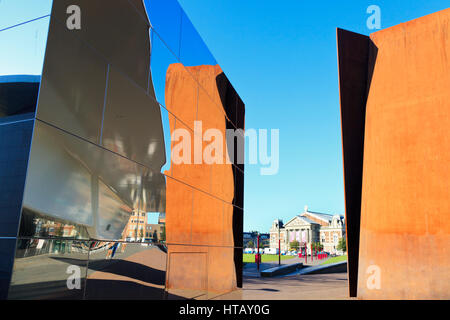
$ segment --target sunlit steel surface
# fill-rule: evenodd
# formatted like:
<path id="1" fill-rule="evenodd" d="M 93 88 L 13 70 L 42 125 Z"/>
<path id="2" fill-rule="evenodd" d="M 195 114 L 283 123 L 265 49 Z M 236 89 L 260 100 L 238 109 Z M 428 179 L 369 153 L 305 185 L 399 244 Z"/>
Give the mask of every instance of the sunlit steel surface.
<path id="1" fill-rule="evenodd" d="M 346 206 L 348 232 L 350 292 L 362 299 L 450 299 L 449 245 L 450 241 L 449 203 L 450 119 L 449 89 L 450 51 L 450 8 L 442 11 L 377 32 L 367 37 L 338 29 L 338 41 Z"/>
<path id="2" fill-rule="evenodd" d="M 225 129 L 244 129 L 245 106 L 176 0 L 123 0 L 107 1 L 46 1 L 31 14 L 21 15 L 21 1 L 6 0 L 6 4 L 17 12 L 17 18 L 0 19 L 13 27 L 0 32 L 2 43 L 13 49 L 7 58 L 11 61 L 9 70 L 0 70 L 0 171 L 2 193 L 0 201 L 0 298 L 16 299 L 174 299 L 185 298 L 208 299 L 238 289 L 242 283 L 243 165 L 226 164 L 176 165 L 171 162 L 171 133 L 182 126 L 191 132 L 195 121 L 202 121 L 205 128 L 217 128 L 225 135 Z M 81 11 L 81 29 L 70 30 L 66 25 L 68 5 L 77 5 Z M 29 39 L 34 49 L 24 53 L 15 39 Z M 31 62 L 26 67 L 14 54 Z M 30 73 L 37 76 L 17 76 Z"/>

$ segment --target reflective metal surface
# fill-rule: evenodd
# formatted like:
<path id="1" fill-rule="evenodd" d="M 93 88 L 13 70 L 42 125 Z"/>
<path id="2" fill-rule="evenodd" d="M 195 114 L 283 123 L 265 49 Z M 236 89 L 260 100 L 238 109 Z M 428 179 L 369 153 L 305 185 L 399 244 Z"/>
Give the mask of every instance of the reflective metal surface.
<path id="1" fill-rule="evenodd" d="M 110 0 L 105 11 L 103 1 L 79 0 L 60 0 L 53 4 L 50 16 L 0 32 L 0 38 L 9 41 L 20 59 L 13 59 L 10 51 L 5 59 L 12 67 L 7 69 L 0 58 L 0 186 L 0 255 L 7 257 L 1 265 L 0 294 L 11 299 L 211 299 L 241 288 L 243 204 L 243 166 L 224 161 L 235 157 L 227 149 L 226 130 L 244 126 L 244 105 L 176 0 Z M 18 34 L 36 32 L 37 24 L 48 32 L 33 55 L 22 50 L 7 32 Z M 199 151 L 214 154 L 217 161 L 194 163 L 194 142 L 209 129 L 217 130 L 221 148 L 211 148 L 212 139 L 203 142 Z M 177 130 L 184 130 L 190 137 L 190 163 L 179 163 L 174 159 L 178 142 L 171 138 Z M 67 29 L 68 5 L 77 5 L 82 12 L 81 29 Z M 80 286 L 74 289 L 72 271 L 77 269 Z M 203 131 L 194 133 L 195 121 L 200 121 Z M 36 77 L 17 77 L 23 71 Z"/>
<path id="2" fill-rule="evenodd" d="M 8 298 L 11 299 L 82 299 L 86 281 L 86 271 L 88 260 L 89 242 L 83 242 L 59 239 L 50 240 L 46 239 L 18 239 L 16 249 L 14 264 L 13 275 L 11 280 Z"/>
<path id="3" fill-rule="evenodd" d="M 145 7 L 152 27 L 153 27 L 160 36 L 175 55 L 179 57 L 181 30 L 181 20 L 182 10 L 177 0 L 144 0 Z"/>
<path id="4" fill-rule="evenodd" d="M 102 135 L 102 145 L 106 148 L 159 172 L 162 166 L 166 161 L 165 155 L 164 136 L 159 106 L 155 100 L 147 95 L 142 89 L 131 82 L 123 75 L 111 67 L 109 72 L 108 81 L 108 91 L 105 106 Z"/>
<path id="5" fill-rule="evenodd" d="M 151 59 L 150 63 L 151 69 L 151 79 L 156 99 L 160 104 L 164 106 L 170 111 L 170 108 L 166 104 L 166 83 L 167 73 L 170 66 L 179 63 L 176 57 L 169 49 L 157 33 L 156 33 L 153 28 L 150 32 L 151 40 Z"/>
<path id="6" fill-rule="evenodd" d="M 10 28 L 19 24 L 24 23 L 28 21 L 34 20 L 41 17 L 50 15 L 52 6 L 53 0 L 40 0 L 36 3 L 32 3 L 28 0 L 2 0 L 0 3 L 0 31 L 6 28 Z"/>
<path id="7" fill-rule="evenodd" d="M 3 29 L 0 28 L 0 76 L 5 75 L 41 75 L 48 32 L 48 28 L 50 19 L 47 15 L 23 24 Z M 1 6 L 5 6 L 2 0 Z M 4 19 L 0 19 L 2 24 Z"/>
<path id="8" fill-rule="evenodd" d="M 161 246 L 145 243 L 107 242 L 92 242 L 91 241 L 85 299 L 163 299 L 164 295 L 166 270 L 166 256 L 165 249 Z"/>
<path id="9" fill-rule="evenodd" d="M 106 11 L 104 1 L 79 0 L 59 0 L 54 2 L 52 13 L 52 18 L 65 25 L 68 16 L 66 12 L 69 5 L 77 5 L 82 13 L 81 28 L 73 32 L 80 38 L 97 51 L 110 63 L 115 66 L 130 77 L 136 83 L 143 88 L 147 88 L 148 82 L 148 68 L 150 56 L 149 29 L 149 24 L 128 0 L 108 1 Z"/>
<path id="10" fill-rule="evenodd" d="M 95 143 L 99 143 L 101 131 L 103 111 L 103 106 L 107 77 L 108 66 L 106 61 L 94 50 L 55 18 L 51 20 L 47 50 L 39 97 L 39 106 L 37 110 L 37 118 L 52 124 L 73 134 Z"/>
<path id="11" fill-rule="evenodd" d="M 29 151 L 33 127 L 33 121 L 27 121 L 17 122 L 6 124 L 0 124 L 0 237 L 13 237 L 17 236 L 20 217 L 20 211 L 27 168 Z"/>

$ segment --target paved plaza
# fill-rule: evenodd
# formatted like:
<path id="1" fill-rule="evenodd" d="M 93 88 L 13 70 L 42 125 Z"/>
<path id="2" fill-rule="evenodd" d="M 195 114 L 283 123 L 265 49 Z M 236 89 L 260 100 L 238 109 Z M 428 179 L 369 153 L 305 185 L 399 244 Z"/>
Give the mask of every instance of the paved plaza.
<path id="1" fill-rule="evenodd" d="M 244 266 L 244 280 L 242 294 L 242 299 L 247 300 L 337 300 L 348 299 L 348 278 L 346 272 L 338 273 L 301 275 L 297 274 L 295 275 L 281 276 L 270 278 L 261 278 L 254 263 L 249 263 Z M 299 262 L 305 263 L 304 259 L 295 258 L 288 260 L 282 261 L 282 264 L 300 263 Z M 276 261 L 275 263 L 262 263 L 259 270 L 263 270 L 279 265 Z M 324 260 L 316 260 L 312 261 L 308 260 L 308 264 L 304 266 L 310 266 L 317 265 L 324 262 Z"/>

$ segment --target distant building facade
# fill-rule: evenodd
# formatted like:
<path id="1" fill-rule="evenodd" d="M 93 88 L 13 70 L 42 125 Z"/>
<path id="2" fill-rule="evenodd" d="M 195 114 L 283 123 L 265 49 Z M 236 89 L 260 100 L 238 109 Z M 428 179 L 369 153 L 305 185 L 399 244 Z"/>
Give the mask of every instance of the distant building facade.
<path id="1" fill-rule="evenodd" d="M 244 232 L 243 235 L 243 244 L 244 248 L 256 248 L 257 244 L 257 240 L 258 232 Z M 268 233 L 260 233 L 260 246 L 263 247 L 269 247 L 270 234 Z M 252 243 L 249 242 L 251 241 Z"/>
<path id="2" fill-rule="evenodd" d="M 294 241 L 298 241 L 301 246 L 307 246 L 309 251 L 311 244 L 319 242 L 323 245 L 324 251 L 332 253 L 339 253 L 337 247 L 340 239 L 345 236 L 345 220 L 343 215 L 313 212 L 308 210 L 307 206 L 305 206 L 304 212 L 292 218 L 285 224 L 279 219 L 274 221 L 270 230 L 270 248 L 277 248 L 279 247 L 278 239 L 280 239 L 280 246 L 282 251 L 286 251 L 291 249 L 290 244 Z"/>

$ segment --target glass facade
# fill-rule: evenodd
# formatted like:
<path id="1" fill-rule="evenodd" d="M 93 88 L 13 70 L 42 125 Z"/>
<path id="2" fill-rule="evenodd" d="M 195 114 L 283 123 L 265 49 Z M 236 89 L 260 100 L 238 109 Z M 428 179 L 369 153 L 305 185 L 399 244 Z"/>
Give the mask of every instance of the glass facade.
<path id="1" fill-rule="evenodd" d="M 235 163 L 237 151 L 243 152 L 242 132 L 238 132 L 232 140 L 226 138 L 226 129 L 244 129 L 245 107 L 239 96 L 176 0 L 126 0 L 104 1 L 76 0 L 40 1 L 28 6 L 23 1 L 5 0 L 0 2 L 0 292 L 0 299 L 210 299 L 239 291 L 242 286 L 242 242 L 244 165 Z M 189 164 L 176 162 L 172 154 L 178 143 L 171 138 L 177 129 L 185 129 L 192 143 L 210 128 L 221 132 L 223 148 L 215 151 L 216 162 L 195 161 L 196 144 L 192 144 L 182 154 L 190 158 Z M 79 8 L 79 28 L 70 28 L 69 24 L 76 18 Z M 199 147 L 202 153 L 209 146 L 205 143 Z"/>

